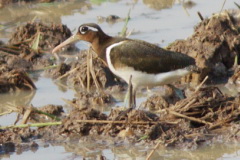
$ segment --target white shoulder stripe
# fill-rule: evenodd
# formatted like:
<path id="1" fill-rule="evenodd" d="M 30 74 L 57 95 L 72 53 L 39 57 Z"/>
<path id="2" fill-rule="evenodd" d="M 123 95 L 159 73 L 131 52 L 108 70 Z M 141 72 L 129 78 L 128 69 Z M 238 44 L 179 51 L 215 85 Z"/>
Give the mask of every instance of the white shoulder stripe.
<path id="1" fill-rule="evenodd" d="M 111 49 L 119 45 L 120 45 L 126 41 L 122 41 L 111 45 L 108 47 L 107 46 L 106 53 L 106 58 L 109 69 L 115 74 L 117 75 L 117 73 L 111 61 L 110 52 L 111 54 Z"/>

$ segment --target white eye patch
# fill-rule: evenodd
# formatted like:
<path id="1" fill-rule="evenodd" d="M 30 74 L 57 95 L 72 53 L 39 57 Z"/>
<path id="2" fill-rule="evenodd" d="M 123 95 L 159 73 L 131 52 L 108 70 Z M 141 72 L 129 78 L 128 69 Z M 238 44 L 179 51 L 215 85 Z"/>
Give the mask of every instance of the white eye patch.
<path id="1" fill-rule="evenodd" d="M 98 31 L 98 29 L 93 27 L 88 26 L 89 29 L 96 32 Z"/>
<path id="2" fill-rule="evenodd" d="M 81 34 L 85 34 L 86 32 L 90 30 L 93 31 L 97 32 L 98 30 L 99 29 L 89 26 L 80 26 L 79 31 Z"/>

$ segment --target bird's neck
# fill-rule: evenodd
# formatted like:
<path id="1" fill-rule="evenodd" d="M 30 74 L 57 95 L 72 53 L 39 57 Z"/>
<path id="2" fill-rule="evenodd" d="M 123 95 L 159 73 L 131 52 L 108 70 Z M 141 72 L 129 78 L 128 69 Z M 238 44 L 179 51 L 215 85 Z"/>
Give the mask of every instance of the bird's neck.
<path id="1" fill-rule="evenodd" d="M 112 39 L 114 38 L 105 34 L 104 34 L 100 36 L 99 36 L 93 40 L 92 45 L 93 50 L 98 54 L 98 56 L 106 62 L 106 49 L 110 44 L 111 46 L 111 43 Z"/>

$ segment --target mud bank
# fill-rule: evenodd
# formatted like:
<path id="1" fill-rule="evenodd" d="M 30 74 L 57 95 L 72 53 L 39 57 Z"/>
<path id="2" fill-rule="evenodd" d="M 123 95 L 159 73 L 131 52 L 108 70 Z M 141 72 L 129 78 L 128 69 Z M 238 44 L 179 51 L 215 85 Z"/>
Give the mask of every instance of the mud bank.
<path id="1" fill-rule="evenodd" d="M 108 114 L 99 110 L 99 106 L 104 105 L 109 105 L 114 103 L 114 99 L 111 95 L 111 87 L 121 91 L 126 89 L 123 83 L 110 73 L 106 66 L 94 53 L 89 54 L 90 51 L 83 51 L 71 57 L 76 60 L 66 63 L 62 63 L 55 67 L 45 70 L 45 74 L 56 80 L 65 81 L 67 85 L 76 88 L 78 97 L 66 103 L 73 109 L 68 113 L 50 112 L 51 108 L 55 108 L 60 111 L 62 107 L 45 106 L 45 110 L 37 109 L 23 109 L 19 114 L 18 121 L 23 120 L 23 125 L 33 123 L 45 123 L 36 129 L 28 126 L 14 126 L 1 128 L 0 133 L 0 153 L 5 153 L 17 151 L 23 147 L 27 150 L 38 147 L 37 139 L 54 142 L 70 142 L 73 140 L 86 140 L 88 136 L 92 139 L 103 138 L 107 137 L 117 144 L 127 142 L 133 144 L 149 144 L 153 146 L 172 147 L 184 149 L 195 149 L 202 145 L 207 144 L 215 143 L 219 141 L 239 141 L 239 116 L 240 112 L 239 108 L 240 102 L 239 95 L 233 96 L 225 95 L 216 87 L 209 87 L 201 84 L 193 87 L 186 86 L 182 89 L 184 96 L 182 99 L 173 93 L 163 96 L 156 94 L 146 100 L 148 101 L 141 104 L 139 109 L 129 109 L 118 107 L 113 108 Z M 178 41 L 170 45 L 169 49 L 187 54 L 195 58 L 198 66 L 203 71 L 198 75 L 192 75 L 184 79 L 180 82 L 188 82 L 201 81 L 208 75 L 211 82 L 220 77 L 224 77 L 226 82 L 230 76 L 229 83 L 235 84 L 239 84 L 239 53 L 240 49 L 239 24 L 239 12 L 235 11 L 228 11 L 214 16 L 208 19 L 203 19 L 201 23 L 196 26 L 194 34 L 186 40 Z M 45 41 L 39 43 L 40 48 L 36 51 L 26 55 L 27 51 L 14 53 L 8 51 L 9 47 L 2 47 L 3 56 L 1 65 L 2 69 L 12 57 L 16 57 L 22 60 L 27 67 L 22 67 L 27 71 L 32 70 L 34 64 L 42 64 L 41 67 L 45 67 L 53 64 L 57 64 L 57 59 L 48 60 L 41 51 L 42 50 L 48 51 L 65 39 L 71 34 L 63 35 L 61 31 L 66 29 L 60 27 L 56 41 L 50 37 L 52 44 L 46 38 Z M 34 37 L 38 37 L 39 33 L 52 33 L 52 37 L 56 37 L 55 32 L 42 31 L 34 28 L 43 25 L 38 24 L 29 32 L 25 32 L 26 29 L 32 28 L 30 24 L 26 24 L 25 29 L 18 28 L 18 32 L 10 41 L 12 45 L 23 44 L 23 35 L 31 33 Z M 45 63 L 41 63 L 43 58 L 48 61 Z M 22 80 L 23 84 L 28 81 Z M 4 82 L 2 88 L 6 87 Z M 26 39 L 36 39 L 31 37 Z"/>

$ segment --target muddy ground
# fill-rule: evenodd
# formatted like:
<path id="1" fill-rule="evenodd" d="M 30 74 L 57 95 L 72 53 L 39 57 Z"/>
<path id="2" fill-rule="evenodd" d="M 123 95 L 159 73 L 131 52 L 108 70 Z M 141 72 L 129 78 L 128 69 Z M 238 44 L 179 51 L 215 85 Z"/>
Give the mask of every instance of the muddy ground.
<path id="1" fill-rule="evenodd" d="M 23 128 L 0 128 L 0 153 L 19 152 L 31 149 L 37 149 L 38 145 L 34 140 L 41 139 L 48 141 L 66 142 L 88 136 L 92 138 L 108 137 L 117 140 L 116 143 L 127 141 L 136 144 L 148 144 L 189 149 L 195 149 L 200 145 L 212 143 L 219 141 L 239 141 L 240 99 L 238 95 L 234 97 L 223 94 L 217 87 L 209 87 L 205 84 L 210 83 L 214 84 L 216 80 L 223 79 L 230 84 L 239 85 L 239 60 L 240 46 L 239 11 L 227 11 L 202 20 L 195 28 L 194 34 L 189 39 L 174 42 L 168 48 L 174 51 L 185 53 L 195 58 L 198 66 L 201 70 L 201 74 L 193 74 L 182 79 L 176 86 L 188 83 L 193 83 L 192 87 L 188 86 L 182 89 L 185 98 L 181 99 L 172 92 L 163 96 L 154 95 L 141 104 L 139 109 L 112 108 L 110 114 L 106 114 L 99 111 L 97 106 L 114 104 L 114 99 L 110 93 L 126 90 L 126 84 L 112 75 L 104 62 L 97 57 L 90 49 L 86 51 L 78 51 L 75 55 L 70 55 L 73 61 L 63 63 L 62 57 L 54 56 L 49 53 L 51 49 L 72 34 L 66 26 L 52 24 L 48 25 L 40 23 L 28 23 L 24 26 L 20 26 L 13 35 L 8 44 L 1 44 L 0 49 L 0 92 L 9 92 L 18 89 L 36 89 L 33 83 L 25 72 L 43 69 L 46 75 L 76 89 L 79 94 L 73 100 L 66 102 L 72 109 L 69 114 L 63 112 L 62 106 L 49 105 L 39 109 L 33 107 L 23 106 L 19 111 L 19 115 L 17 119 L 18 124 L 50 122 L 53 124 L 35 129 L 27 127 Z M 204 85 L 200 84 L 207 75 L 208 78 Z M 68 49 L 77 50 L 73 45 Z"/>

